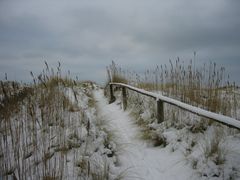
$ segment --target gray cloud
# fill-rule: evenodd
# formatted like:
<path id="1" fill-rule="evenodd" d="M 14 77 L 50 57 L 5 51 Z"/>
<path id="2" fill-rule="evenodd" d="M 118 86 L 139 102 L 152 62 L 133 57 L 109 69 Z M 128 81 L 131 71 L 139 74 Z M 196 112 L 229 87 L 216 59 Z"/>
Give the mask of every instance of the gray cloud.
<path id="1" fill-rule="evenodd" d="M 211 60 L 227 67 L 234 80 L 240 82 L 237 77 L 239 75 L 240 61 L 240 55 L 239 51 L 240 47 L 240 23 L 239 19 L 240 15 L 240 2 L 236 0 L 215 0 L 209 1 L 205 0 L 199 1 L 186 0 L 180 1 L 176 0 L 164 1 L 154 0 L 146 1 L 142 0 L 122 1 L 112 1 L 108 0 L 98 1 L 95 0 L 91 1 L 78 0 L 70 1 L 59 0 L 47 1 L 47 0 L 35 2 L 29 0 L 17 1 L 13 1 L 1 0 L 0 5 L 0 76 L 2 80 L 6 71 L 12 79 L 29 80 L 28 74 L 30 70 L 40 72 L 46 59 L 51 65 L 56 66 L 57 61 L 61 61 L 64 69 L 69 69 L 75 77 L 76 74 L 82 79 L 91 79 L 99 82 L 103 82 L 105 77 L 105 68 L 113 59 L 124 67 L 136 70 L 141 70 L 153 67 L 157 64 L 167 63 L 168 59 L 173 59 L 178 56 L 184 60 L 190 60 L 193 56 L 193 52 L 197 51 L 197 59 L 200 64 Z"/>

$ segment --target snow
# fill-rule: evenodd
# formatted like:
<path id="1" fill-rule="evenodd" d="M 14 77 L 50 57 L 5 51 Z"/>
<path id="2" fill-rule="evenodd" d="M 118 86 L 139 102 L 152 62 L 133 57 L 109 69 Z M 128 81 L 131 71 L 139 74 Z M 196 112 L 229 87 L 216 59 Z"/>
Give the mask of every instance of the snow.
<path id="1" fill-rule="evenodd" d="M 43 88 L 35 89 L 34 94 L 30 96 L 19 105 L 19 111 L 12 113 L 7 122 L 5 119 L 1 119 L 0 128 L 0 179 L 13 179 L 14 175 L 18 179 L 58 179 L 80 179 L 94 179 L 94 175 L 104 177 L 105 169 L 114 165 L 115 156 L 109 157 L 107 155 L 113 153 L 115 144 L 111 140 L 107 140 L 108 136 L 101 125 L 96 110 L 95 106 L 89 103 L 92 98 L 92 86 L 87 83 L 69 88 L 61 86 L 51 89 L 47 89 Z M 114 176 L 106 172 L 110 179 L 114 179 Z M 51 92 L 52 99 L 46 99 Z M 30 106 L 32 109 L 32 115 L 29 114 Z M 111 143 L 111 148 L 106 146 Z M 42 103 L 40 103 L 45 101 L 49 103 Z"/>
<path id="2" fill-rule="evenodd" d="M 120 106 L 121 100 L 121 91 L 114 93 L 119 95 L 115 103 L 109 104 L 103 95 L 103 91 L 95 85 L 87 84 L 70 88 L 59 87 L 60 92 L 56 91 L 57 95 L 50 107 L 38 105 L 40 101 L 40 95 L 36 94 L 30 99 L 37 103 L 24 102 L 20 107 L 19 113 L 14 114 L 6 125 L 10 126 L 3 132 L 5 123 L 1 124 L 0 166 L 5 168 L 0 170 L 0 179 L 11 179 L 13 172 L 20 179 L 38 179 L 49 176 L 53 171 L 57 177 L 61 175 L 64 179 L 93 179 L 94 175 L 116 179 L 120 178 L 125 179 L 220 179 L 240 179 L 240 136 L 239 131 L 215 124 L 201 124 L 203 120 L 195 114 L 199 113 L 204 114 L 201 109 L 194 107 L 189 108 L 196 112 L 193 114 L 175 107 L 179 105 L 182 109 L 186 104 L 173 100 L 174 105 L 165 104 L 165 121 L 159 124 L 153 115 L 156 103 L 153 99 L 134 92 L 129 92 L 128 111 L 123 111 Z M 154 135 L 166 137 L 167 146 L 153 147 L 149 142 L 139 138 L 141 129 L 134 123 L 141 118 L 154 133 Z M 206 151 L 212 147 L 215 139 L 219 141 L 216 153 L 208 155 Z M 63 107 L 62 98 L 63 93 L 71 102 L 68 108 Z M 34 105 L 35 113 L 33 119 L 28 115 L 28 105 Z M 136 105 L 136 112 L 140 118 L 133 119 L 130 115 L 134 110 L 133 104 Z M 216 164 L 216 159 L 223 155 L 225 160 L 220 164 Z M 47 163 L 43 163 L 44 157 L 48 157 Z M 162 100 L 158 94 L 155 99 Z M 35 134 L 30 130 L 33 125 Z M 65 123 L 63 129 L 61 126 L 61 122 Z M 98 103 L 90 103 L 95 99 Z M 113 139 L 109 137 L 113 131 Z M 45 91 L 40 89 L 43 96 Z M 150 93 L 153 97 L 157 93 Z M 219 119 L 221 119 L 222 115 L 217 115 Z M 94 88 L 94 97 L 91 95 Z M 1 177 L 6 173 L 10 175 Z M 58 116 L 58 121 L 53 120 Z M 57 109 L 56 105 L 62 105 Z M 232 118 L 228 121 L 232 124 Z M 142 90 L 145 94 L 149 92 Z M 179 109 L 175 113 L 174 109 Z M 88 176 L 90 170 L 90 178 Z"/>
<path id="3" fill-rule="evenodd" d="M 193 106 L 179 101 L 162 95 L 155 93 L 151 92 L 141 89 L 133 87 L 132 86 L 121 83 L 109 83 L 112 84 L 126 87 L 134 91 L 141 92 L 141 93 L 152 97 L 158 100 L 161 100 L 168 103 L 179 107 L 183 109 L 187 110 L 200 116 L 206 117 L 220 122 L 237 128 L 240 129 L 240 121 L 223 115 L 207 111 L 203 109 L 196 107 Z"/>
<path id="4" fill-rule="evenodd" d="M 106 98 L 104 98 L 102 89 L 94 92 L 94 95 L 96 99 L 99 110 L 103 117 L 105 117 L 109 122 L 113 131 L 115 131 L 118 138 L 118 142 L 121 147 L 121 151 L 118 156 L 119 160 L 119 167 L 117 167 L 119 172 L 124 174 L 124 179 L 149 179 L 153 180 L 162 179 L 167 179 L 171 180 L 178 179 L 200 179 L 199 175 L 190 167 L 181 151 L 170 152 L 172 151 L 169 148 L 153 147 L 143 140 L 139 139 L 139 130 L 137 126 L 130 117 L 129 112 L 124 112 L 120 108 L 116 103 L 108 104 Z"/>

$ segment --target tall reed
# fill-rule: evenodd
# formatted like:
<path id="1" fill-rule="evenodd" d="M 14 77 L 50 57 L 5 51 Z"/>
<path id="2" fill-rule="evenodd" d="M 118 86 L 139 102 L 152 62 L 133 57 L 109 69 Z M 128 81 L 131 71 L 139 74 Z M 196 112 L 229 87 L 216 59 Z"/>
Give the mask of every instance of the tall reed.
<path id="1" fill-rule="evenodd" d="M 207 109 L 208 110 L 237 118 L 236 116 L 237 114 L 236 109 L 240 109 L 239 108 L 235 98 L 236 94 L 234 92 L 236 91 L 237 87 L 235 83 L 231 83 L 230 80 L 229 75 L 227 75 L 224 67 L 218 67 L 216 63 L 203 64 L 202 66 L 197 66 L 197 68 L 191 59 L 188 64 L 178 58 L 175 61 L 169 60 L 169 64 L 167 66 L 166 64 L 158 66 L 151 70 L 146 70 L 144 73 L 138 74 L 134 72 L 125 71 L 121 68 L 114 62 L 107 68 L 108 80 L 114 82 L 122 82 L 148 90 L 161 92 L 162 94 L 182 101 L 192 105 Z"/>

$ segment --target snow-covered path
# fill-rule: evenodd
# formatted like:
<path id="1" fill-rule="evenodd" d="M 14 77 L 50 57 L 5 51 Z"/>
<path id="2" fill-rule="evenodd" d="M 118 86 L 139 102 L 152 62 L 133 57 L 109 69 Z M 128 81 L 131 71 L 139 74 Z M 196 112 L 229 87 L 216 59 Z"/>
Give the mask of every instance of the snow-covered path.
<path id="1" fill-rule="evenodd" d="M 138 138 L 139 134 L 138 128 L 133 122 L 130 117 L 128 112 L 124 112 L 119 106 L 114 103 L 108 105 L 107 99 L 103 95 L 103 90 L 99 90 L 94 93 L 99 109 L 99 113 L 105 118 L 109 121 L 110 125 L 115 132 L 118 138 L 121 148 L 119 156 L 120 167 L 121 171 L 125 171 L 124 179 L 133 179 L 156 180 L 163 179 L 161 180 L 169 179 L 167 180 L 178 179 L 200 179 L 195 172 L 187 165 L 186 160 L 182 154 L 177 151 L 173 153 L 167 148 L 154 147 L 150 147 L 146 142 Z"/>

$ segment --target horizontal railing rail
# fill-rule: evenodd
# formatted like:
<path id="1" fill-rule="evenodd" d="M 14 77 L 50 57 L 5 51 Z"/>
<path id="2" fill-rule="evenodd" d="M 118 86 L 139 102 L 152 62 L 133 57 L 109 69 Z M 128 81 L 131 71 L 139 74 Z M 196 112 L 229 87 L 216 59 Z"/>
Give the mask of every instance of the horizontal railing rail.
<path id="1" fill-rule="evenodd" d="M 123 107 L 125 111 L 127 104 L 127 100 L 126 89 L 128 89 L 144 95 L 153 98 L 157 101 L 157 116 L 158 122 L 163 122 L 164 120 L 164 103 L 167 103 L 180 108 L 184 110 L 188 111 L 202 117 L 208 118 L 221 123 L 228 126 L 235 128 L 240 130 L 240 120 L 239 120 L 223 115 L 208 111 L 198 107 L 193 106 L 177 100 L 164 96 L 160 94 L 151 92 L 141 89 L 122 83 L 109 83 L 110 89 L 110 103 L 114 102 L 115 100 L 113 89 L 113 86 L 117 86 L 122 88 Z"/>

